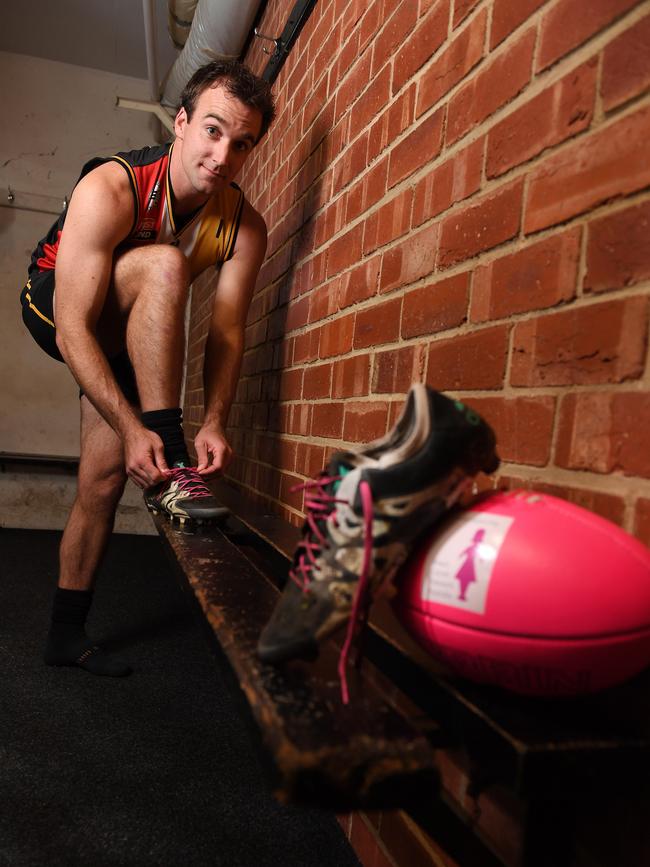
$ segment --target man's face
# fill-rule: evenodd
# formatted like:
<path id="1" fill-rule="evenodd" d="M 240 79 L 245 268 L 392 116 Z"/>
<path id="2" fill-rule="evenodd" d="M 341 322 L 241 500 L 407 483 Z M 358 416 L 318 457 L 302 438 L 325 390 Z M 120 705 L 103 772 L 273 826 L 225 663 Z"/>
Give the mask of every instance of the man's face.
<path id="1" fill-rule="evenodd" d="M 176 118 L 175 127 L 177 142 L 181 143 L 181 163 L 185 174 L 192 188 L 197 192 L 208 196 L 228 185 L 236 176 L 252 150 L 261 132 L 262 116 L 258 110 L 247 106 L 229 94 L 220 83 L 203 91 L 197 100 L 192 118 L 189 122 L 185 110 L 181 108 Z"/>

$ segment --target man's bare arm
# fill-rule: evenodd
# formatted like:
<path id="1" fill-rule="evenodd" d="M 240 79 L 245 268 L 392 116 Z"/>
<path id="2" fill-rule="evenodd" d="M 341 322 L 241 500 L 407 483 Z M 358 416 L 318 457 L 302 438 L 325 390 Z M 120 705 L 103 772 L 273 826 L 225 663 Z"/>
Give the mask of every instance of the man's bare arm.
<path id="1" fill-rule="evenodd" d="M 124 444 L 127 472 L 140 486 L 147 486 L 164 478 L 159 469 L 166 469 L 160 439 L 144 428 L 117 384 L 97 337 L 97 328 L 111 280 L 115 248 L 128 234 L 133 218 L 133 199 L 127 176 L 119 165 L 109 163 L 99 167 L 79 182 L 71 199 L 57 255 L 55 313 L 58 347 L 77 381 L 90 401 L 121 438 Z"/>
<path id="2" fill-rule="evenodd" d="M 204 365 L 204 396 L 205 412 L 203 425 L 195 440 L 199 471 L 206 473 L 216 472 L 227 464 L 231 453 L 225 437 L 225 428 L 239 377 L 244 346 L 244 334 L 247 314 L 258 273 L 266 253 L 266 228 L 263 218 L 246 202 L 242 215 L 233 258 L 222 265 L 214 297 L 212 314 L 206 343 Z"/>

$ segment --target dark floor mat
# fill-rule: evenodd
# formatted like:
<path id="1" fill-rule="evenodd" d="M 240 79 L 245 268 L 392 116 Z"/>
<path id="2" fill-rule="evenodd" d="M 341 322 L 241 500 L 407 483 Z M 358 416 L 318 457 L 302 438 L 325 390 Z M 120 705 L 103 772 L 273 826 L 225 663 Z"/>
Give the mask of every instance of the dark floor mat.
<path id="1" fill-rule="evenodd" d="M 74 865 L 89 867 L 204 865 L 212 867 L 351 865 L 359 864 L 332 814 L 280 805 L 272 798 L 223 663 L 211 653 L 187 600 L 173 578 L 157 538 L 114 535 L 100 578 L 87 628 L 92 637 L 107 644 L 136 669 L 127 679 L 98 678 L 78 669 L 45 667 L 40 658 L 56 579 L 57 532 L 0 529 L 0 864 L 15 867 Z"/>

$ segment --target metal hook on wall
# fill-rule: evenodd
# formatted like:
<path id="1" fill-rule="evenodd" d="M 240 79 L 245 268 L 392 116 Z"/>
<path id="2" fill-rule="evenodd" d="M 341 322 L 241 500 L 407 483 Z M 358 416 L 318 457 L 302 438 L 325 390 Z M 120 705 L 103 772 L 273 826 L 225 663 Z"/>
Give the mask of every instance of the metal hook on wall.
<path id="1" fill-rule="evenodd" d="M 263 34 L 259 32 L 257 26 L 253 31 L 255 36 L 259 39 L 271 42 L 273 42 L 274 46 L 274 51 L 270 51 L 264 46 L 262 46 L 262 51 L 266 54 L 270 56 L 276 53 L 280 50 L 281 40 L 277 38 L 272 37 Z"/>
<path id="2" fill-rule="evenodd" d="M 15 195 L 13 191 L 10 186 L 8 186 L 7 191 L 7 200 L 9 203 L 13 203 L 15 199 Z"/>

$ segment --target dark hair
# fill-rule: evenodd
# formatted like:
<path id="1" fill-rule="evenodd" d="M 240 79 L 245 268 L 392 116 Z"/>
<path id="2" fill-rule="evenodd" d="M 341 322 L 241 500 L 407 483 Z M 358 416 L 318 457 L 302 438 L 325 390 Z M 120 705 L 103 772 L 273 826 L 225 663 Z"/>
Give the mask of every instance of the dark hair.
<path id="1" fill-rule="evenodd" d="M 188 121 L 191 119 L 199 96 L 208 88 L 218 83 L 222 84 L 231 97 L 235 97 L 248 107 L 258 110 L 262 117 L 262 125 L 258 141 L 264 136 L 275 116 L 275 104 L 269 83 L 252 73 L 250 69 L 237 60 L 215 60 L 201 67 L 194 73 L 181 94 L 180 107 L 185 109 Z"/>

